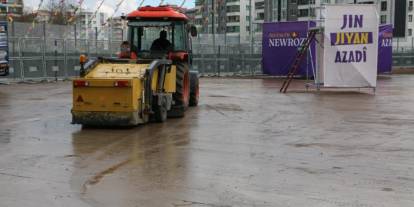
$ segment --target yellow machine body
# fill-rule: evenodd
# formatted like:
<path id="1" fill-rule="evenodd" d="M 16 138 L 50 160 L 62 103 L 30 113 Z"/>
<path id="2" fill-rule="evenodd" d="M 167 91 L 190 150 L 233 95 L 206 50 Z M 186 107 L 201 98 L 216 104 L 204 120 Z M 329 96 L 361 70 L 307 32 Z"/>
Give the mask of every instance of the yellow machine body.
<path id="1" fill-rule="evenodd" d="M 145 72 L 150 64 L 98 63 L 95 67 L 91 68 L 87 74 L 83 78 L 73 79 L 73 106 L 72 111 L 73 123 L 92 125 L 134 125 L 149 122 L 144 112 L 145 100 L 144 96 L 145 86 Z M 176 90 L 176 68 L 173 64 L 166 74 L 163 89 L 163 93 L 174 93 Z M 155 70 L 152 80 L 151 89 L 155 93 L 158 78 L 158 70 Z"/>

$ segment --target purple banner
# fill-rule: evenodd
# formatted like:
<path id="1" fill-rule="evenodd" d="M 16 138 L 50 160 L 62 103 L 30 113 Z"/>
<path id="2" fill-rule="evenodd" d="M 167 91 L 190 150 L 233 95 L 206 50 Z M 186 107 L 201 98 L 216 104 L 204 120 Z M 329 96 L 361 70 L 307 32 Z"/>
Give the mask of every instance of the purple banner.
<path id="1" fill-rule="evenodd" d="M 388 25 L 380 25 L 379 30 L 379 35 L 378 42 L 379 40 L 378 47 L 378 73 L 390 73 L 392 69 L 392 47 L 393 29 L 391 24 L 386 24 Z"/>
<path id="2" fill-rule="evenodd" d="M 287 75 L 299 48 L 306 40 L 308 29 L 308 21 L 300 21 L 296 22 L 263 23 L 262 55 L 262 63 L 263 73 L 265 74 L 277 76 L 283 76 Z M 306 75 L 313 76 L 312 68 L 315 67 L 315 44 L 314 41 L 311 45 L 312 61 L 309 61 L 309 66 L 307 63 L 306 57 L 303 59 L 297 75 L 305 77 Z M 315 22 L 310 22 L 311 27 L 316 26 Z"/>

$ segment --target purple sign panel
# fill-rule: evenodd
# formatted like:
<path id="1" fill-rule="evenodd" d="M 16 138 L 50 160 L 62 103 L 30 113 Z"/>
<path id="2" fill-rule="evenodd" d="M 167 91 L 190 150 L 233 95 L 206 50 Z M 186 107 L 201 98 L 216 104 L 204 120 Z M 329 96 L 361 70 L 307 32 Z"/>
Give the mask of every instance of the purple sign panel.
<path id="1" fill-rule="evenodd" d="M 380 25 L 379 30 L 379 35 L 378 42 L 379 40 L 378 47 L 378 73 L 390 73 L 392 69 L 392 47 L 393 29 L 391 24 L 386 24 L 388 25 Z"/>
<path id="2" fill-rule="evenodd" d="M 289 22 L 263 23 L 262 55 L 262 63 L 263 73 L 265 74 L 277 76 L 283 76 L 287 75 L 300 46 L 303 45 L 306 39 L 308 30 L 308 21 L 299 21 L 297 22 Z M 313 76 L 312 68 L 315 67 L 315 44 L 314 41 L 311 45 L 312 61 L 309 61 L 309 66 L 307 63 L 306 57 L 303 59 L 297 75 L 305 77 L 307 75 Z M 310 22 L 311 27 L 316 26 L 315 22 Z"/>

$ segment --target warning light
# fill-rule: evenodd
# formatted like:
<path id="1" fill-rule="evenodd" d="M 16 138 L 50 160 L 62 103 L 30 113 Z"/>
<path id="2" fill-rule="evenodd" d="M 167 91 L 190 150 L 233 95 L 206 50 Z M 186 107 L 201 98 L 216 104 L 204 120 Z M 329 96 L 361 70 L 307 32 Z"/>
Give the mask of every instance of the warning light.
<path id="1" fill-rule="evenodd" d="M 129 81 L 125 80 L 118 80 L 120 81 L 115 81 L 114 84 L 115 87 L 129 87 Z"/>
<path id="2" fill-rule="evenodd" d="M 89 86 L 89 82 L 82 80 L 75 80 L 73 81 L 74 87 L 85 87 Z"/>

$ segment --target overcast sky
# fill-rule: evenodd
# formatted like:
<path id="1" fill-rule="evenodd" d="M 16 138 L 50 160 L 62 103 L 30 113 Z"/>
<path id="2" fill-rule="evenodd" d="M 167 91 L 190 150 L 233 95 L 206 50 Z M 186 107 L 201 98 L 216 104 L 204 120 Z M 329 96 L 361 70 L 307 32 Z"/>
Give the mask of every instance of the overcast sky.
<path id="1" fill-rule="evenodd" d="M 142 0 L 124 0 L 118 11 L 116 15 L 123 13 L 127 14 L 137 8 L 141 1 Z M 114 11 L 116 6 L 121 0 L 104 0 L 104 2 L 100 9 L 100 12 L 104 12 L 108 14 L 108 15 L 112 15 Z M 95 11 L 96 9 L 103 0 L 84 0 L 82 9 L 83 8 L 91 11 Z M 24 7 L 30 7 L 33 9 L 37 9 L 40 0 L 24 0 Z M 145 0 L 143 5 L 159 5 L 160 0 Z M 164 4 L 173 4 L 180 5 L 182 2 L 182 0 L 164 0 Z M 184 5 L 184 7 L 190 8 L 194 7 L 194 0 L 187 0 Z M 47 4 L 48 0 L 44 0 L 43 4 Z M 72 1 L 79 2 L 79 0 L 69 0 Z"/>

